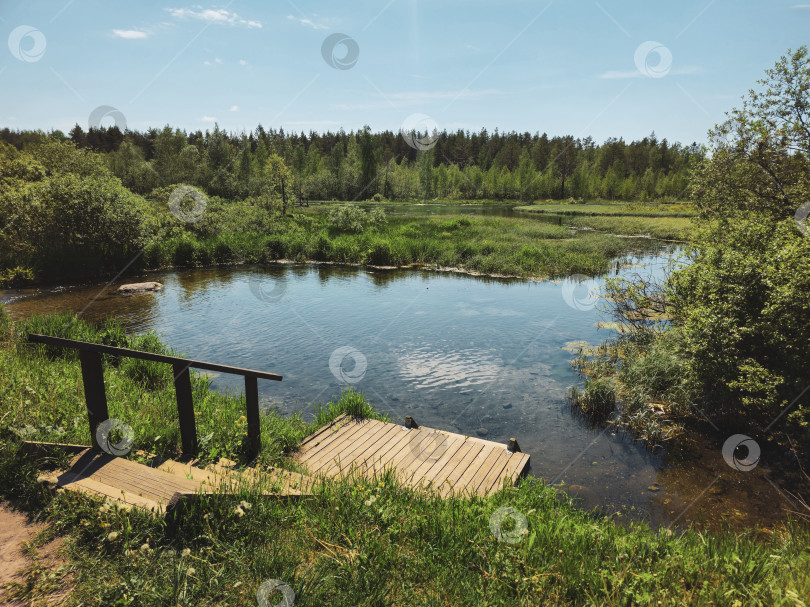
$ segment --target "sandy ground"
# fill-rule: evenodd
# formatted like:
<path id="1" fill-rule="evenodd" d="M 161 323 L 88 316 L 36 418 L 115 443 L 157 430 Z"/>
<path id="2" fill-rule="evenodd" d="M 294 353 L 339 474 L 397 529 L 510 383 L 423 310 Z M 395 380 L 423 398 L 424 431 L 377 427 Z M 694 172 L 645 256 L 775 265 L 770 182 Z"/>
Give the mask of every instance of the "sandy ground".
<path id="1" fill-rule="evenodd" d="M 28 603 L 7 599 L 3 588 L 6 584 L 13 583 L 25 584 L 24 572 L 31 564 L 31 560 L 23 552 L 23 543 L 29 540 L 45 526 L 41 524 L 30 524 L 24 514 L 14 510 L 4 503 L 0 503 L 0 607 L 22 607 Z M 58 538 L 38 549 L 40 564 L 51 571 L 65 562 L 56 555 L 62 543 L 62 538 Z M 48 597 L 47 604 L 61 605 L 69 592 L 67 588 Z"/>

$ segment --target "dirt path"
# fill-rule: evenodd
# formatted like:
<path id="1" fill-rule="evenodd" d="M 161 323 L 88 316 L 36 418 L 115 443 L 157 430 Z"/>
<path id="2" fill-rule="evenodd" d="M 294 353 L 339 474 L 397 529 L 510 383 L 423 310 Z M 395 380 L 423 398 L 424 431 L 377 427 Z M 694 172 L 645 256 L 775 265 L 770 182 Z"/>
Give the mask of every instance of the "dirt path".
<path id="1" fill-rule="evenodd" d="M 29 523 L 25 514 L 12 509 L 5 503 L 0 503 L 0 607 L 21 607 L 29 603 L 7 599 L 4 587 L 8 583 L 26 584 L 25 572 L 32 564 L 32 560 L 23 553 L 23 543 L 33 538 L 45 525 L 37 523 Z M 65 562 L 56 555 L 62 543 L 62 538 L 57 538 L 38 550 L 38 564 L 49 570 L 54 570 Z M 47 597 L 47 604 L 58 605 L 63 603 L 69 591 L 67 587 L 54 593 Z"/>

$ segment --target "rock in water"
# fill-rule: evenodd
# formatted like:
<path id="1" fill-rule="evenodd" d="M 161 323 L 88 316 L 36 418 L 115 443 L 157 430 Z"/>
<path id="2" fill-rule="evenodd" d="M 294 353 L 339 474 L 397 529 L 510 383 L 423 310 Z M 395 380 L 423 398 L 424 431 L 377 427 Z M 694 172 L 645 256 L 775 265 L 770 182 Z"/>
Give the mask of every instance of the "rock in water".
<path id="1" fill-rule="evenodd" d="M 140 293 L 157 292 L 163 288 L 163 284 L 156 282 L 145 282 L 139 283 L 126 284 L 119 287 L 117 292 L 120 294 L 133 294 Z"/>

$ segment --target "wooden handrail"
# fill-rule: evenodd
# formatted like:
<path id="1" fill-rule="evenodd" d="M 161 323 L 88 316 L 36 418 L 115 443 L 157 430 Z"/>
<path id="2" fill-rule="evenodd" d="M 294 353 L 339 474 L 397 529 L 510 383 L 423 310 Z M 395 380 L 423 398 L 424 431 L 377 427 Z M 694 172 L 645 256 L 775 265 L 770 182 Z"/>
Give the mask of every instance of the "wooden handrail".
<path id="1" fill-rule="evenodd" d="M 170 364 L 175 365 L 180 364 L 187 367 L 202 369 L 210 371 L 247 376 L 253 376 L 259 379 L 279 381 L 283 380 L 281 375 L 260 371 L 188 359 L 180 357 L 144 352 L 135 350 L 75 340 L 32 333 L 28 335 L 29 341 L 49 345 L 92 351 L 104 354 L 120 356 Z"/>
<path id="2" fill-rule="evenodd" d="M 96 436 L 98 425 L 109 418 L 103 375 L 103 368 L 101 354 L 105 354 L 171 364 L 173 369 L 183 454 L 190 456 L 196 455 L 198 446 L 189 369 L 194 368 L 244 376 L 247 413 L 248 446 L 251 455 L 257 454 L 261 444 L 257 379 L 281 381 L 282 375 L 166 355 L 152 353 L 33 333 L 28 335 L 29 342 L 80 350 L 79 354 L 92 442 L 95 448 L 100 449 Z"/>

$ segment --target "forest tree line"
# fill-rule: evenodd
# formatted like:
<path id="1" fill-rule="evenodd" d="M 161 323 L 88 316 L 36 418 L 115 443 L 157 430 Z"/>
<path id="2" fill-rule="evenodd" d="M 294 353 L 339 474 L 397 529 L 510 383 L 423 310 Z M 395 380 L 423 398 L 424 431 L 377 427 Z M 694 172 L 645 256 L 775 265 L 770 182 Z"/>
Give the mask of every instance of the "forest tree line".
<path id="1" fill-rule="evenodd" d="M 685 146 L 651 135 L 635 142 L 612 138 L 599 145 L 591 138 L 510 132 L 466 131 L 425 133 L 422 138 L 430 149 L 414 149 L 401 134 L 390 131 L 373 133 L 368 126 L 356 132 L 292 133 L 260 126 L 250 133 L 232 134 L 218 128 L 190 133 L 167 125 L 161 129 L 122 132 L 117 126 L 84 129 L 78 124 L 66 135 L 60 132 L 0 130 L 0 139 L 20 150 L 48 139 L 71 140 L 77 147 L 102 153 L 111 171 L 132 191 L 146 196 L 155 189 L 179 183 L 195 185 L 210 195 L 232 200 L 261 196 L 276 179 L 270 173 L 280 164 L 269 160 L 276 155 L 287 178 L 284 194 L 292 200 L 347 200 L 484 199 L 493 200 L 598 199 L 676 201 L 684 198 L 691 167 L 705 155 L 697 143 Z"/>

